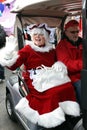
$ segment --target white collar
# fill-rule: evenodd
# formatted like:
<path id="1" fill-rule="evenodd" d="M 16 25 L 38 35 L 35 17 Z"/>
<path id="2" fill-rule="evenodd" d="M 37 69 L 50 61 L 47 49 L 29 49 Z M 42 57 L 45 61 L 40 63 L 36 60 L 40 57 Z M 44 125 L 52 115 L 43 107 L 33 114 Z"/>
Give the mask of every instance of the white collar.
<path id="1" fill-rule="evenodd" d="M 51 43 L 47 43 L 44 47 L 39 47 L 35 45 L 32 41 L 26 41 L 27 43 L 26 44 L 30 46 L 32 46 L 30 47 L 36 51 L 43 52 L 48 52 L 53 49 L 53 45 Z"/>

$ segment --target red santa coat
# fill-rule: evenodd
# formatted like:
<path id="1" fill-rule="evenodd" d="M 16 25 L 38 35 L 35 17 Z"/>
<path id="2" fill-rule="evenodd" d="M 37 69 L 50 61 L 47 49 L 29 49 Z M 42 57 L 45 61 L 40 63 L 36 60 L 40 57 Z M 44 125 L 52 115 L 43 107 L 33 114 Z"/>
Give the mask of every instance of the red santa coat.
<path id="1" fill-rule="evenodd" d="M 42 64 L 48 67 L 51 67 L 56 61 L 56 57 L 55 50 L 51 48 L 49 51 L 45 52 L 43 50 L 44 46 L 41 51 L 35 50 L 30 44 L 30 46 L 28 45 L 18 52 L 18 54 L 19 56 L 16 62 L 10 68 L 10 69 L 15 70 L 15 69 L 23 64 L 25 65 L 26 73 L 23 74 L 25 79 L 25 81 L 27 84 L 30 92 L 29 95 L 26 96 L 26 98 L 21 99 L 19 103 L 17 104 L 16 109 L 18 112 L 24 114 L 27 119 L 34 123 L 42 126 L 48 128 L 54 127 L 59 125 L 65 121 L 65 114 L 76 116 L 79 116 L 80 111 L 78 103 L 76 103 L 75 93 L 72 85 L 71 84 L 70 80 L 69 80 L 66 78 L 64 82 L 59 83 L 59 85 L 49 87 L 47 86 L 46 85 L 44 90 L 43 88 L 40 92 L 39 89 L 37 87 L 39 86 L 37 85 L 36 87 L 32 84 L 33 80 L 34 79 L 30 78 L 30 73 L 32 69 L 36 69 L 37 67 L 42 65 Z M 50 76 L 48 75 L 50 74 L 46 75 L 46 78 Z M 38 80 L 39 82 L 39 79 L 42 77 L 39 77 Z M 49 71 L 52 69 L 48 69 Z M 60 69 L 60 73 L 61 75 L 61 71 Z M 52 80 L 48 81 L 51 82 L 51 81 Z M 55 76 L 54 79 L 55 81 Z M 38 84 L 38 82 L 36 83 Z M 55 82 L 54 83 L 55 85 Z"/>
<path id="2" fill-rule="evenodd" d="M 79 47 L 74 46 L 68 41 L 66 40 L 68 39 L 64 39 L 62 40 L 61 40 L 57 46 L 56 50 L 57 56 L 57 58 L 58 60 L 63 62 L 67 67 L 69 74 L 70 77 L 72 82 L 74 82 L 78 81 L 81 77 L 82 63 L 82 44 L 79 45 Z"/>

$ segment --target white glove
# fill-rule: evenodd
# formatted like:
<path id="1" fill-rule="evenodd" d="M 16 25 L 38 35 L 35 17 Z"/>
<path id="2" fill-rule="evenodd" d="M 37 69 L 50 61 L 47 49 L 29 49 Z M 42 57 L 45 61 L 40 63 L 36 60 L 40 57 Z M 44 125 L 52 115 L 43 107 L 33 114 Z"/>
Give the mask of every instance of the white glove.
<path id="1" fill-rule="evenodd" d="M 6 38 L 6 46 L 1 49 L 0 52 L 0 64 L 3 66 L 8 66 L 9 67 L 15 63 L 18 57 L 17 50 L 17 39 L 12 35 Z"/>
<path id="2" fill-rule="evenodd" d="M 12 58 L 14 54 L 15 51 L 17 51 L 17 40 L 12 34 L 11 36 L 6 38 L 6 42 L 5 53 L 5 57 L 4 58 L 8 60 Z"/>

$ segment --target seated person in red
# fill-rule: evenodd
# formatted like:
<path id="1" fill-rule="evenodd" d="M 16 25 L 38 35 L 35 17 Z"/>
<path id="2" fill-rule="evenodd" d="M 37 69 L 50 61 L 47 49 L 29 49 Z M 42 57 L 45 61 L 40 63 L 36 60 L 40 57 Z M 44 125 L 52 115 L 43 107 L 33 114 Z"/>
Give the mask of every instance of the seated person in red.
<path id="1" fill-rule="evenodd" d="M 75 87 L 77 99 L 77 100 L 81 105 L 81 78 L 82 62 L 82 38 L 79 37 L 79 24 L 76 20 L 73 20 L 69 21 L 69 22 L 65 24 L 64 33 L 62 40 L 61 39 L 57 46 L 56 50 L 57 56 L 58 61 L 60 61 L 64 63 L 67 67 L 69 76 L 72 82 L 74 87 Z"/>
<path id="2" fill-rule="evenodd" d="M 29 89 L 29 93 L 26 97 L 22 98 L 16 106 L 15 108 L 18 112 L 22 114 L 31 122 L 39 126 L 41 126 L 40 130 L 42 129 L 45 130 L 45 128 L 52 128 L 58 126 L 64 122 L 65 120 L 65 114 L 70 115 L 76 117 L 80 115 L 80 110 L 79 105 L 76 101 L 75 94 L 75 92 L 71 83 L 71 81 L 67 74 L 67 70 L 65 65 L 61 62 L 56 61 L 56 52 L 52 44 L 49 43 L 49 31 L 47 27 L 48 26 L 38 25 L 37 25 L 31 28 L 31 40 L 33 41 L 29 41 L 29 44 L 25 45 L 26 46 L 17 52 L 13 51 L 12 46 L 11 48 L 11 52 L 9 49 L 8 52 L 5 51 L 6 47 L 1 49 L 2 53 L 3 51 L 4 53 L 3 57 L 0 58 L 0 63 L 4 66 L 6 66 L 10 68 L 8 69 L 14 70 L 18 67 L 19 67 L 23 64 L 26 71 L 25 76 L 24 74 L 24 79 Z M 7 44 L 11 43 L 10 42 L 14 44 L 12 41 L 16 42 L 15 41 L 15 37 L 11 36 L 7 40 Z M 39 130 L 39 129 L 40 128 L 36 129 Z"/>

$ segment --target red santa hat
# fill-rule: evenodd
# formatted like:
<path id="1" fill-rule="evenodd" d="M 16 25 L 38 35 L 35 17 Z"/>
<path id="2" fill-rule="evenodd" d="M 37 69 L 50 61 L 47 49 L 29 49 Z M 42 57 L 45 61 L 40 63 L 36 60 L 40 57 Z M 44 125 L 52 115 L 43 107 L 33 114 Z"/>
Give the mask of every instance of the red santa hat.
<path id="1" fill-rule="evenodd" d="M 79 26 L 79 22 L 75 20 L 71 20 L 67 23 L 66 23 L 64 28 L 65 30 L 69 28 L 70 27 Z"/>

